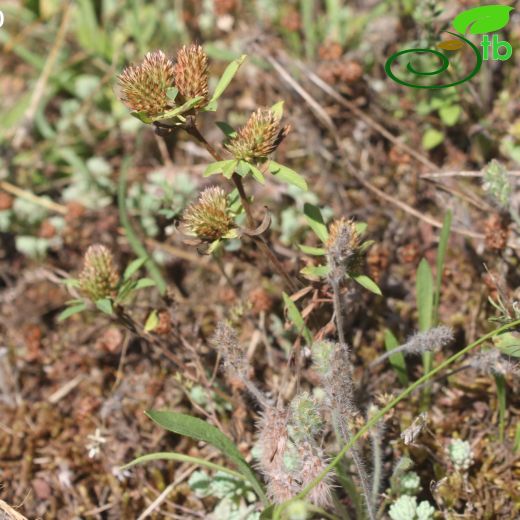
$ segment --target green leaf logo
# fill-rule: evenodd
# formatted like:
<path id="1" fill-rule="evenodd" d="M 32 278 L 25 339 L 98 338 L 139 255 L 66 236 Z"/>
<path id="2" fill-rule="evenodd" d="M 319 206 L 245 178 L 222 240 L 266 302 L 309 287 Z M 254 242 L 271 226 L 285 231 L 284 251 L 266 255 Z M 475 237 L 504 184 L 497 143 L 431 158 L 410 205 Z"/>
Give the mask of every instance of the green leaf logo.
<path id="1" fill-rule="evenodd" d="M 510 13 L 514 8 L 502 5 L 489 5 L 487 6 L 482 6 L 467 10 L 461 13 L 454 19 L 453 24 L 454 28 L 461 34 L 465 34 L 468 29 L 470 34 L 482 34 L 497 31 L 506 26 L 509 21 Z"/>

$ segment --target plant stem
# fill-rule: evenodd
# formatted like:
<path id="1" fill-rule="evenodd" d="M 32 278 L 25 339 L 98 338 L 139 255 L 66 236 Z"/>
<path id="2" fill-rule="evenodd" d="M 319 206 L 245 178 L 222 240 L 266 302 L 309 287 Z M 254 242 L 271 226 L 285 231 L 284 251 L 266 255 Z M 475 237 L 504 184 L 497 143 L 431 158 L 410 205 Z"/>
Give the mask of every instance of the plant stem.
<path id="1" fill-rule="evenodd" d="M 252 237 L 257 243 L 262 252 L 273 265 L 279 274 L 285 281 L 291 291 L 296 292 L 298 288 L 272 250 L 264 236 L 260 235 Z M 242 179 L 235 171 L 231 179 L 236 188 L 240 198 L 242 206 L 246 215 L 248 225 L 251 229 L 255 229 L 256 225 L 251 206 L 245 191 Z M 190 135 L 203 145 L 216 161 L 220 161 L 224 160 L 221 154 L 209 143 L 206 140 L 197 127 L 193 119 L 188 119 L 185 129 L 189 135 Z"/>
<path id="2" fill-rule="evenodd" d="M 370 520 L 375 520 L 375 516 L 371 490 L 370 481 L 360 454 L 356 447 L 353 447 L 351 455 L 354 462 L 361 485 L 365 499 L 365 504 Z M 341 301 L 340 284 L 338 278 L 331 278 L 330 282 L 333 290 L 333 302 L 338 338 L 342 348 L 347 351 L 346 339 L 344 334 L 343 311 L 343 306 Z M 346 417 L 342 418 L 339 410 L 334 410 L 335 421 L 339 430 L 341 439 L 348 444 L 353 438 L 352 432 L 346 422 Z M 342 385 L 342 382 L 337 383 Z"/>

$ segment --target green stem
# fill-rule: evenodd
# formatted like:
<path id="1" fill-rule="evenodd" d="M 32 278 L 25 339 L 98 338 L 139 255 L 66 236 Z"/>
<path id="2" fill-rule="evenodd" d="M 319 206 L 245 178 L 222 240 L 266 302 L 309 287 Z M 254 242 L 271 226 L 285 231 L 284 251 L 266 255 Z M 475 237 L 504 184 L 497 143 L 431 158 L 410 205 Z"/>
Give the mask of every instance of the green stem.
<path id="1" fill-rule="evenodd" d="M 131 161 L 127 158 L 123 162 L 121 166 L 118 188 L 118 203 L 120 220 L 126 234 L 127 239 L 132 249 L 139 258 L 146 257 L 145 266 L 150 276 L 155 282 L 158 289 L 161 295 L 165 294 L 167 285 L 159 269 L 148 253 L 146 249 L 139 239 L 132 227 L 127 211 L 126 202 L 126 175 Z"/>
<path id="2" fill-rule="evenodd" d="M 211 462 L 201 458 L 186 455 L 174 452 L 157 452 L 138 457 L 129 463 L 119 468 L 122 470 L 127 469 L 135 465 L 146 462 L 158 460 L 174 460 L 180 462 L 184 462 L 206 467 L 213 470 L 224 472 L 240 480 L 247 480 L 247 478 L 241 474 L 235 471 L 220 465 Z"/>
<path id="3" fill-rule="evenodd" d="M 488 333 L 439 364 L 439 365 L 410 385 L 387 405 L 374 415 L 371 420 L 366 423 L 341 450 L 324 470 L 299 493 L 291 500 L 280 505 L 278 511 L 282 511 L 288 503 L 294 500 L 302 499 L 317 485 L 323 480 L 328 473 L 336 467 L 344 456 L 360 438 L 379 422 L 383 417 L 417 388 L 426 382 L 432 377 L 452 364 L 481 344 L 495 336 L 520 325 L 520 319 L 503 326 Z"/>

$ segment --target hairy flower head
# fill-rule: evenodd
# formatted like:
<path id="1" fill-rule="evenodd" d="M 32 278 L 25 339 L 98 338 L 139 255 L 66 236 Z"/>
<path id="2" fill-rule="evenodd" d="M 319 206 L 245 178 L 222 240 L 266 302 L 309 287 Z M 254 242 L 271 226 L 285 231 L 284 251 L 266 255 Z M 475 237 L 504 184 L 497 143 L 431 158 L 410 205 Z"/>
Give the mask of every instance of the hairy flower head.
<path id="1" fill-rule="evenodd" d="M 126 68 L 118 78 L 121 89 L 121 100 L 133 111 L 142 112 L 151 117 L 160 115 L 170 107 L 171 103 L 167 95 L 167 89 L 174 86 L 174 80 L 175 70 L 173 61 L 166 56 L 162 50 L 146 53 L 143 63 Z"/>
<path id="2" fill-rule="evenodd" d="M 81 291 L 93 301 L 114 296 L 116 291 L 119 280 L 119 275 L 115 267 L 113 256 L 109 249 L 102 245 L 98 244 L 89 247 L 84 258 L 84 266 L 82 271 L 79 276 L 80 287 Z"/>
<path id="3" fill-rule="evenodd" d="M 360 237 L 354 221 L 342 218 L 331 223 L 329 230 L 329 236 L 326 244 L 327 254 L 330 270 L 330 276 L 334 278 L 341 278 L 347 271 L 355 269 L 357 263 L 359 259 L 358 250 L 360 243 Z"/>
<path id="4" fill-rule="evenodd" d="M 233 155 L 236 159 L 250 161 L 257 159 L 264 159 L 277 148 L 290 130 L 289 126 L 281 126 L 281 117 L 269 109 L 261 108 L 252 114 L 246 124 L 238 130 L 237 135 L 224 145 Z"/>
<path id="5" fill-rule="evenodd" d="M 208 98 L 208 59 L 206 54 L 200 45 L 193 44 L 189 46 L 183 46 L 177 53 L 177 60 L 174 67 L 175 81 L 175 85 L 184 100 L 192 99 L 199 96 L 203 98 L 195 106 L 195 108 L 202 108 L 207 104 Z"/>
<path id="6" fill-rule="evenodd" d="M 197 202 L 188 207 L 184 214 L 184 222 L 189 231 L 200 239 L 209 242 L 217 240 L 226 237 L 234 226 L 232 216 L 227 204 L 227 200 L 225 192 L 219 187 L 214 186 L 205 189 L 201 194 Z"/>

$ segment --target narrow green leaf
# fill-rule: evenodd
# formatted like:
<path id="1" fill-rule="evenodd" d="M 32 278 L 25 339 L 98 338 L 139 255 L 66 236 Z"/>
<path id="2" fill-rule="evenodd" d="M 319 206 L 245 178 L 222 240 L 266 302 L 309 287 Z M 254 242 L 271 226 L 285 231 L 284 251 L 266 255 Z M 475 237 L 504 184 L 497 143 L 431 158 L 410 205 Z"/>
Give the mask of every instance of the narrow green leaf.
<path id="1" fill-rule="evenodd" d="M 146 124 L 151 124 L 154 120 L 154 119 L 148 116 L 145 112 L 133 111 L 129 113 L 131 114 L 130 115 L 138 119 L 142 122 Z"/>
<path id="2" fill-rule="evenodd" d="M 155 286 L 157 285 L 156 283 L 153 279 L 149 278 L 142 278 L 137 281 L 135 285 L 134 290 L 138 290 L 149 287 Z"/>
<path id="3" fill-rule="evenodd" d="M 286 311 L 290 321 L 292 322 L 296 329 L 298 334 L 301 334 L 304 338 L 309 348 L 312 344 L 313 340 L 312 335 L 310 331 L 305 324 L 304 320 L 299 310 L 296 305 L 287 294 L 283 291 L 283 298 Z"/>
<path id="4" fill-rule="evenodd" d="M 377 295 L 383 296 L 380 288 L 379 287 L 372 279 L 365 275 L 358 275 L 356 276 L 352 276 L 352 277 L 355 281 L 366 289 Z"/>
<path id="5" fill-rule="evenodd" d="M 224 168 L 230 164 L 235 162 L 232 158 L 231 160 L 227 160 L 215 162 L 208 165 L 204 172 L 203 176 L 205 177 L 210 176 L 215 174 L 219 174 L 223 172 Z"/>
<path id="6" fill-rule="evenodd" d="M 393 354 L 389 356 L 389 362 L 396 372 L 399 380 L 402 386 L 407 387 L 409 383 L 406 362 L 403 352 L 399 352 Z M 384 332 L 385 349 L 390 352 L 394 349 L 399 346 L 398 341 L 390 330 L 386 329 Z"/>
<path id="7" fill-rule="evenodd" d="M 516 425 L 514 441 L 513 448 L 513 452 L 517 455 L 520 451 L 520 421 L 517 421 Z"/>
<path id="8" fill-rule="evenodd" d="M 174 460 L 178 462 L 193 464 L 206 467 L 212 470 L 224 472 L 240 480 L 246 480 L 246 477 L 242 474 L 220 465 L 198 457 L 195 457 L 175 452 L 154 452 L 156 453 L 147 454 L 136 458 L 132 461 L 126 464 L 119 469 L 124 470 L 141 463 L 159 460 Z"/>
<path id="9" fill-rule="evenodd" d="M 276 115 L 280 118 L 282 118 L 283 114 L 284 105 L 284 101 L 280 101 L 271 106 L 270 110 Z"/>
<path id="10" fill-rule="evenodd" d="M 418 313 L 419 331 L 427 331 L 432 327 L 433 309 L 433 275 L 429 263 L 423 258 L 418 267 L 416 277 L 416 296 Z M 433 357 L 432 352 L 425 352 L 423 355 L 423 365 L 425 373 L 429 373 L 432 369 Z M 429 385 L 424 389 L 424 399 L 423 406 L 427 406 L 426 400 L 429 395 Z"/>
<path id="11" fill-rule="evenodd" d="M 58 317 L 58 322 L 61 322 L 65 320 L 75 314 L 80 313 L 86 309 L 86 305 L 84 302 L 79 304 L 68 307 L 63 311 L 62 311 Z"/>
<path id="12" fill-rule="evenodd" d="M 448 210 L 444 218 L 443 225 L 440 236 L 436 260 L 436 280 L 433 304 L 432 325 L 436 326 L 438 322 L 438 315 L 440 300 L 442 282 L 442 278 L 451 226 L 452 218 L 452 214 L 451 210 Z"/>
<path id="13" fill-rule="evenodd" d="M 109 315 L 113 315 L 113 309 L 112 302 L 111 300 L 107 298 L 103 298 L 103 299 L 96 300 L 95 304 L 98 309 L 104 313 Z"/>
<path id="14" fill-rule="evenodd" d="M 327 242 L 329 234 L 326 226 L 323 219 L 320 209 L 316 206 L 309 203 L 304 203 L 304 211 L 305 217 L 309 225 L 314 232 L 323 243 Z"/>
<path id="15" fill-rule="evenodd" d="M 261 171 L 254 165 L 250 163 L 249 162 L 249 167 L 252 175 L 255 180 L 261 184 L 265 184 L 265 178 Z"/>
<path id="16" fill-rule="evenodd" d="M 301 269 L 300 273 L 307 277 L 311 279 L 322 278 L 326 277 L 329 274 L 330 270 L 329 266 L 325 265 L 318 266 L 307 266 Z"/>
<path id="17" fill-rule="evenodd" d="M 520 358 L 520 336 L 516 336 L 510 332 L 506 332 L 506 333 L 498 335 L 493 338 L 493 343 L 501 352 L 503 354 L 511 357 Z"/>
<path id="18" fill-rule="evenodd" d="M 207 112 L 214 112 L 217 110 L 218 106 L 218 102 L 215 100 L 210 100 L 202 109 L 202 111 Z"/>
<path id="19" fill-rule="evenodd" d="M 305 180 L 302 176 L 292 169 L 271 160 L 269 163 L 268 168 L 269 170 L 277 180 L 293 185 L 299 188 L 304 191 L 308 190 L 307 184 Z"/>
<path id="20" fill-rule="evenodd" d="M 144 328 L 145 332 L 150 332 L 154 330 L 158 324 L 159 322 L 157 311 L 154 309 L 149 315 L 145 323 Z"/>
<path id="21" fill-rule="evenodd" d="M 159 425 L 169 431 L 211 444 L 219 450 L 231 460 L 237 467 L 242 475 L 248 479 L 257 494 L 266 505 L 268 502 L 261 485 L 257 479 L 254 473 L 239 451 L 235 444 L 224 434 L 220 430 L 201 419 L 184 414 L 175 412 L 151 410 L 146 412 L 146 415 Z"/>
<path id="22" fill-rule="evenodd" d="M 203 99 L 202 95 L 191 99 L 187 101 L 182 105 L 153 118 L 153 121 L 160 121 L 174 118 L 192 109 L 199 101 Z"/>
<path id="23" fill-rule="evenodd" d="M 129 264 L 125 270 L 123 277 L 123 280 L 127 280 L 133 276 L 145 263 L 147 259 L 146 257 L 142 257 L 134 260 Z"/>
<path id="24" fill-rule="evenodd" d="M 235 137 L 237 135 L 237 131 L 230 125 L 226 122 L 222 121 L 217 121 L 216 124 L 226 137 L 231 138 Z"/>
<path id="25" fill-rule="evenodd" d="M 299 244 L 298 246 L 301 251 L 306 254 L 314 256 L 322 256 L 326 254 L 326 250 L 324 248 L 308 246 L 303 244 Z"/>
<path id="26" fill-rule="evenodd" d="M 219 99 L 237 72 L 247 55 L 243 55 L 233 61 L 228 65 L 220 79 L 216 87 L 213 95 L 209 103 L 214 102 Z"/>

